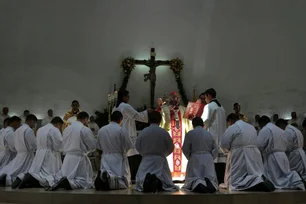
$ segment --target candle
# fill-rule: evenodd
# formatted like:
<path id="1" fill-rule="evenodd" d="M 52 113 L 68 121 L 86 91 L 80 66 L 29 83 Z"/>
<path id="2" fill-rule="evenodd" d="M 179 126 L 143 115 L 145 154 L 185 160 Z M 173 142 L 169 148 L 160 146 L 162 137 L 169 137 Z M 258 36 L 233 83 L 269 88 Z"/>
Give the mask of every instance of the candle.
<path id="1" fill-rule="evenodd" d="M 108 102 L 112 101 L 111 100 L 111 94 L 108 94 Z"/>
<path id="2" fill-rule="evenodd" d="M 115 99 L 116 101 L 118 97 L 118 92 L 116 90 L 114 93 L 115 97 L 114 95 Z"/>

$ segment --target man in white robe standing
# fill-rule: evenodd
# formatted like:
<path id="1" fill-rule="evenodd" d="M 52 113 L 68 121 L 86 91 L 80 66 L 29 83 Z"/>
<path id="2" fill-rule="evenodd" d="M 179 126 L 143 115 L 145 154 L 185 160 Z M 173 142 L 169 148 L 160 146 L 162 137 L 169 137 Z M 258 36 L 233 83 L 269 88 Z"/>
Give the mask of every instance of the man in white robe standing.
<path id="1" fill-rule="evenodd" d="M 212 135 L 207 131 L 203 129 L 204 125 L 203 120 L 197 117 L 192 120 L 194 130 L 189 131 L 186 135 L 182 149 L 184 154 L 188 160 L 187 168 L 186 172 L 185 183 L 183 187 L 184 190 L 196 192 L 201 193 L 212 193 L 217 191 L 218 187 L 218 183 L 215 169 L 214 164 L 214 159 L 216 155 L 216 144 L 214 139 Z"/>
<path id="2" fill-rule="evenodd" d="M 259 191 L 270 192 L 275 190 L 275 189 L 272 183 L 264 177 L 264 168 L 261 154 L 259 150 L 256 145 L 257 133 L 256 129 L 251 125 L 245 122 L 235 113 L 231 113 L 227 118 L 227 122 L 229 126 L 223 136 L 221 140 L 221 147 L 223 151 L 228 153 L 227 158 L 225 177 L 225 184 L 226 188 L 230 190 L 251 191 Z"/>
<path id="3" fill-rule="evenodd" d="M 8 126 L 8 125 L 10 118 L 5 118 L 2 124 L 2 128 L 0 130 L 0 136 Z"/>
<path id="4" fill-rule="evenodd" d="M 275 188 L 280 189 L 294 189 L 305 190 L 305 185 L 304 187 L 303 181 L 296 171 L 291 171 L 289 161 L 285 152 L 287 149 L 286 136 L 284 131 L 272 123 L 268 116 L 262 116 L 259 121 L 261 129 L 257 138 L 257 145 L 262 154 L 264 163 L 265 176 L 274 184 Z"/>
<path id="5" fill-rule="evenodd" d="M 136 177 L 136 190 L 144 192 L 170 191 L 173 192 L 179 189 L 174 185 L 168 163 L 166 157 L 172 153 L 174 149 L 174 145 L 172 140 L 168 132 L 159 127 L 162 119 L 160 112 L 154 111 L 149 114 L 149 118 L 150 126 L 141 131 L 137 139 L 136 144 L 136 148 L 142 156 L 142 160 L 139 167 Z"/>
<path id="6" fill-rule="evenodd" d="M 297 128 L 290 124 L 285 120 L 283 119 L 279 119 L 276 123 L 277 126 L 284 130 L 285 130 L 286 134 L 287 144 L 287 151 L 286 151 L 289 161 L 290 165 L 290 169 L 296 171 L 305 181 L 306 177 L 306 157 L 304 149 L 303 151 L 304 140 L 302 132 Z"/>
<path id="7" fill-rule="evenodd" d="M 101 128 L 98 133 L 98 149 L 102 150 L 102 158 L 101 163 L 100 170 L 95 181 L 95 186 L 96 190 L 110 190 L 125 189 L 131 187 L 131 178 L 129 165 L 126 153 L 129 150 L 134 147 L 127 133 L 122 129 L 120 125 L 124 116 L 118 111 L 114 111 L 111 116 L 111 123 Z"/>
<path id="8" fill-rule="evenodd" d="M 4 129 L 0 135 L 0 170 L 15 158 L 16 154 L 17 154 L 16 151 L 14 142 L 15 130 L 19 128 L 21 123 L 21 119 L 19 117 L 15 116 L 11 117 L 4 120 L 8 120 L 8 126 Z"/>
<path id="9" fill-rule="evenodd" d="M 92 166 L 87 154 L 95 150 L 97 145 L 97 142 L 91 130 L 87 126 L 89 119 L 89 115 L 85 112 L 80 112 L 77 116 L 77 121 L 73 123 L 64 130 L 63 135 L 63 149 L 65 156 L 61 170 L 57 174 L 53 176 L 49 176 L 45 179 L 48 181 L 50 187 L 46 190 L 53 191 L 62 188 L 67 190 L 78 189 L 87 189 L 93 187 L 93 171 Z"/>
<path id="10" fill-rule="evenodd" d="M 48 187 L 46 178 L 51 175 L 55 174 L 59 171 L 62 164 L 61 155 L 60 151 L 62 148 L 62 135 L 60 131 L 63 124 L 63 120 L 59 117 L 54 117 L 50 123 L 38 129 L 37 134 L 37 149 L 34 160 L 28 173 L 26 173 L 18 188 L 21 189 L 25 188 L 44 187 Z"/>
<path id="11" fill-rule="evenodd" d="M 130 98 L 129 93 L 127 90 L 120 90 L 118 93 L 118 99 L 116 107 L 113 111 L 119 111 L 122 113 L 123 117 L 122 125 L 123 131 L 127 132 L 134 146 L 137 138 L 137 134 L 135 121 L 143 122 L 147 123 L 148 121 L 148 112 L 152 111 L 149 109 L 142 112 L 138 112 L 129 104 L 128 103 Z M 128 151 L 127 155 L 128 157 L 131 174 L 131 180 L 134 181 L 135 179 L 138 168 L 141 161 L 141 156 L 134 147 Z"/>
<path id="12" fill-rule="evenodd" d="M 220 147 L 221 138 L 224 133 L 226 129 L 226 118 L 225 111 L 221 104 L 220 103 L 216 98 L 217 94 L 215 90 L 212 88 L 205 90 L 204 94 L 207 104 L 204 108 L 203 115 L 202 113 L 202 118 L 204 122 L 204 129 L 208 131 L 214 138 L 216 142 L 218 150 L 218 155 L 214 161 L 218 180 L 218 183 L 223 183 L 224 181 L 224 177 L 226 162 L 226 157 L 222 152 L 219 147 Z"/>
<path id="13" fill-rule="evenodd" d="M 50 108 L 47 112 L 47 116 L 44 118 L 43 119 L 41 123 L 41 126 L 44 126 L 50 123 L 54 116 L 53 115 L 53 110 L 51 109 Z"/>
<path id="14" fill-rule="evenodd" d="M 4 120 L 10 117 L 8 114 L 9 112 L 9 108 L 8 107 L 4 107 L 2 110 L 2 113 L 0 115 L 0 128 L 1 128 L 5 127 L 3 126 Z"/>
<path id="15" fill-rule="evenodd" d="M 0 183 L 5 183 L 6 186 L 12 186 L 13 189 L 18 187 L 22 178 L 23 180 L 22 174 L 28 172 L 31 166 L 36 148 L 36 140 L 34 132 L 32 128 L 34 128 L 37 122 L 37 119 L 35 115 L 30 114 L 27 117 L 24 124 L 15 131 L 14 139 L 14 143 L 17 154 L 15 158 L 7 165 L 2 169 L 0 171 Z"/>

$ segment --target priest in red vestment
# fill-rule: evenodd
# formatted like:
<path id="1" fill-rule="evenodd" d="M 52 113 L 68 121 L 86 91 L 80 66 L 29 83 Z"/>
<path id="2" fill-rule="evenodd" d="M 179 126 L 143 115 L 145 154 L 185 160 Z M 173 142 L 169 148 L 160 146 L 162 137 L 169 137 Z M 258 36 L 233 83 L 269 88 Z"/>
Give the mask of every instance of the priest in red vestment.
<path id="1" fill-rule="evenodd" d="M 187 165 L 187 160 L 182 151 L 182 146 L 184 141 L 185 135 L 188 132 L 192 129 L 192 125 L 190 120 L 183 117 L 185 113 L 186 109 L 185 107 L 180 105 L 180 95 L 176 92 L 171 92 L 169 98 L 169 104 L 164 104 L 162 100 L 158 98 L 158 106 L 157 110 L 161 113 L 162 117 L 162 121 L 160 126 L 168 132 L 171 136 L 175 147 L 173 153 L 168 156 L 167 158 L 170 170 L 172 174 L 172 179 L 178 181 L 183 181 L 185 178 L 186 169 Z"/>

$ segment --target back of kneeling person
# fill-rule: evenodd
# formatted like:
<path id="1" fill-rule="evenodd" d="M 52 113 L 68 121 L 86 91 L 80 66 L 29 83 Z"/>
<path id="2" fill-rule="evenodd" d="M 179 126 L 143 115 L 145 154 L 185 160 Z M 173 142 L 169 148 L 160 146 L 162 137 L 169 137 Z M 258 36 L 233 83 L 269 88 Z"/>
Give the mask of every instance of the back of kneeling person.
<path id="1" fill-rule="evenodd" d="M 276 190 L 274 186 L 269 180 L 265 178 L 264 173 L 264 168 L 261 154 L 259 150 L 256 145 L 257 133 L 256 129 L 251 125 L 239 119 L 236 114 L 233 113 L 227 116 L 227 122 L 229 126 L 222 138 L 221 143 L 221 147 L 223 151 L 228 152 L 226 167 L 225 178 L 225 186 L 230 190 L 257 191 L 261 191 L 268 192 Z"/>
<path id="2" fill-rule="evenodd" d="M 130 187 L 131 183 L 131 177 L 129 165 L 127 155 L 128 150 L 134 148 L 130 138 L 128 134 L 122 129 L 120 125 L 124 116 L 118 111 L 114 111 L 111 116 L 111 123 L 101 128 L 98 133 L 98 147 L 102 152 L 102 158 L 101 163 L 100 170 L 95 181 L 95 186 L 96 190 L 110 190 L 125 189 Z"/>
<path id="3" fill-rule="evenodd" d="M 49 186 L 51 186 L 47 189 L 51 191 L 63 188 L 67 190 L 78 189 L 87 189 L 93 187 L 93 172 L 91 164 L 87 154 L 95 150 L 97 145 L 96 140 L 91 130 L 84 125 L 87 125 L 89 120 L 89 115 L 85 112 L 80 112 L 77 116 L 77 121 L 73 123 L 64 130 L 63 135 L 63 150 L 65 154 L 63 165 L 61 169 L 57 174 L 52 176 L 48 176 L 46 180 L 48 181 Z"/>
<path id="4" fill-rule="evenodd" d="M 184 186 L 182 188 L 187 191 L 191 191 L 201 193 L 212 193 L 216 192 L 218 188 L 218 183 L 214 163 L 214 159 L 217 153 L 216 143 L 212 135 L 207 131 L 203 129 L 204 124 L 202 118 L 197 117 L 192 120 L 192 122 L 194 129 L 187 133 L 184 142 L 182 149 L 184 154 L 188 160 L 185 182 Z"/>
<path id="5" fill-rule="evenodd" d="M 166 157 L 172 153 L 174 149 L 173 142 L 168 132 L 161 128 L 159 126 L 162 118 L 159 112 L 154 111 L 149 114 L 149 118 L 150 126 L 141 131 L 136 141 L 136 148 L 138 152 L 142 155 L 142 160 L 137 173 L 136 178 L 136 190 L 144 192 L 170 191 L 172 192 L 178 190 L 178 187 L 174 185 L 168 163 Z"/>
<path id="6" fill-rule="evenodd" d="M 62 135 L 60 131 L 62 129 L 63 121 L 60 117 L 54 117 L 50 123 L 38 129 L 36 140 L 37 142 L 37 150 L 32 164 L 28 173 L 26 173 L 18 188 L 20 189 L 25 188 L 40 187 L 44 187 L 48 186 L 47 177 L 56 174 L 60 169 L 62 165 L 61 155 L 60 151 L 62 148 Z"/>

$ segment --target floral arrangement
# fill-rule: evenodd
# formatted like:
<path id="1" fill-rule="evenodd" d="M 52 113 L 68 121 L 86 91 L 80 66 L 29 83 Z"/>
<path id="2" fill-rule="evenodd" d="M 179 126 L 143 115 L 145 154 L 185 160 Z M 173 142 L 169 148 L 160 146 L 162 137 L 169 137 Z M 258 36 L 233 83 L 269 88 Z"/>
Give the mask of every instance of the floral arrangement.
<path id="1" fill-rule="evenodd" d="M 130 57 L 129 57 L 127 58 L 126 58 L 122 61 L 121 66 L 123 68 L 124 74 L 123 80 L 121 85 L 120 89 L 126 89 L 128 82 L 129 79 L 132 71 L 135 67 L 135 62 L 134 58 Z"/>
<path id="2" fill-rule="evenodd" d="M 121 66 L 124 70 L 125 73 L 130 73 L 135 67 L 135 62 L 134 58 L 130 57 L 129 57 L 127 58 L 126 58 L 122 61 Z"/>
<path id="3" fill-rule="evenodd" d="M 183 67 L 183 63 L 182 60 L 181 60 L 177 58 L 173 59 L 170 61 L 170 69 L 175 73 L 173 74 L 178 74 L 182 71 Z"/>

